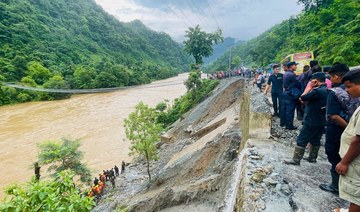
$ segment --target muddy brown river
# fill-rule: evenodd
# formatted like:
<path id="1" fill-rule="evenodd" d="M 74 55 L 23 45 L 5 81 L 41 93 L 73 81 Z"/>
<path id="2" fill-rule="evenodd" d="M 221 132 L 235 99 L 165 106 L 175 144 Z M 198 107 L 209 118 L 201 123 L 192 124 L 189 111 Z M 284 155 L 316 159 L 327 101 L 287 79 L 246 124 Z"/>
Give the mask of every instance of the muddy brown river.
<path id="1" fill-rule="evenodd" d="M 116 165 L 120 166 L 122 160 L 130 162 L 132 158 L 128 155 L 129 151 L 130 142 L 126 139 L 123 124 L 123 120 L 133 111 L 136 104 L 141 101 L 151 106 L 155 106 L 158 103 L 166 99 L 171 101 L 185 93 L 186 89 L 183 83 L 187 78 L 187 74 L 180 74 L 179 76 L 164 80 L 157 81 L 151 84 L 109 93 L 103 93 L 75 95 L 69 99 L 57 101 L 41 102 L 34 102 L 0 107 L 0 171 L 1 175 L 0 180 L 0 197 L 3 197 L 3 188 L 12 183 L 24 182 L 29 180 L 33 174 L 32 164 L 36 159 L 38 151 L 37 144 L 44 141 L 53 140 L 58 140 L 64 137 L 72 139 L 81 139 L 81 144 L 80 150 L 85 153 L 84 160 L 93 172 L 93 176 L 97 176 L 100 171 L 104 169 L 108 169 Z M 41 168 L 41 175 L 46 176 L 46 168 Z"/>

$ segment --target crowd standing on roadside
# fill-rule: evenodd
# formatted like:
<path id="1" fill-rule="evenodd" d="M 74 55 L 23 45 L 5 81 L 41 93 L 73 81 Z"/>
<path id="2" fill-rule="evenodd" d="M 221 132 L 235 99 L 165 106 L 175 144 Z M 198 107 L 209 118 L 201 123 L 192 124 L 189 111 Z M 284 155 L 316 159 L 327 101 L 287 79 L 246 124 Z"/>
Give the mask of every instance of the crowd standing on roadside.
<path id="1" fill-rule="evenodd" d="M 360 211 L 360 98 L 360 68 L 358 67 L 351 71 L 347 65 L 342 63 L 335 63 L 330 67 L 322 68 L 316 60 L 310 61 L 310 66 L 305 66 L 302 74 L 297 77 L 294 72 L 297 67 L 297 63 L 293 61 L 283 65 L 285 73 L 281 78 L 278 73 L 278 65 L 273 66 L 274 74 L 269 77 L 264 92 L 266 95 L 271 85 L 271 94 L 274 112 L 273 116 L 280 114 L 280 126 L 285 128 L 285 130 L 294 130 L 298 127 L 293 125 L 295 113 L 298 119 L 302 120 L 302 126 L 297 139 L 292 158 L 284 161 L 285 164 L 292 165 L 300 165 L 301 160 L 304 159 L 311 163 L 316 163 L 321 144 L 320 139 L 325 132 L 325 151 L 327 158 L 331 165 L 330 174 L 331 178 L 331 182 L 318 185 L 322 190 L 333 193 L 350 202 L 349 212 L 356 212 Z M 282 82 L 280 91 L 282 95 L 278 98 L 278 85 Z M 306 148 L 309 148 L 309 157 L 304 157 Z"/>

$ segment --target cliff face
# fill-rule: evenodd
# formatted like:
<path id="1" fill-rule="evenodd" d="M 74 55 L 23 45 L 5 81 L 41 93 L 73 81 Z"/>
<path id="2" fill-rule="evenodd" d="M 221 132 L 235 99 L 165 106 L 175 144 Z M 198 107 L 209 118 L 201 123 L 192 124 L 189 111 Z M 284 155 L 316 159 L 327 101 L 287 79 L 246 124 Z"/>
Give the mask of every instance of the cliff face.
<path id="1" fill-rule="evenodd" d="M 140 162 L 131 164 L 117 180 L 116 188 L 105 194 L 99 204 L 93 211 L 112 211 L 116 210 L 133 211 L 263 211 L 330 211 L 335 208 L 346 207 L 346 203 L 334 195 L 322 191 L 318 188 L 319 184 L 331 180 L 328 171 L 330 167 L 322 150 L 317 163 L 313 164 L 303 161 L 301 166 L 287 166 L 282 163 L 283 159 L 292 157 L 293 147 L 298 132 L 286 131 L 279 127 L 279 120 L 270 118 L 271 111 L 269 99 L 242 79 L 228 79 L 222 81 L 209 97 L 173 125 L 171 129 L 163 136 L 159 145 L 160 159 L 151 165 L 151 171 L 154 178 L 152 183 L 148 185 L 145 164 Z"/>

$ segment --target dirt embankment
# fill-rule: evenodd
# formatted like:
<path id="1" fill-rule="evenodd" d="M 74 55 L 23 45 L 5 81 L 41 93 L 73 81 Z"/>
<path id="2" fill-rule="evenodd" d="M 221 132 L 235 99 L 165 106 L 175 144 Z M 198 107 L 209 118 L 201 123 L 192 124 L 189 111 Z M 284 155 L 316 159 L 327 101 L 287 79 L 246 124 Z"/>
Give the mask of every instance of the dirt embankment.
<path id="1" fill-rule="evenodd" d="M 298 131 L 288 131 L 280 127 L 278 118 L 271 118 L 271 101 L 250 85 L 247 89 L 245 80 L 235 79 L 222 80 L 218 87 L 214 90 L 212 95 L 174 124 L 170 130 L 164 135 L 160 144 L 160 160 L 152 163 L 151 170 L 154 179 L 151 184 L 147 183 L 146 165 L 140 162 L 131 164 L 116 182 L 116 187 L 104 196 L 99 204 L 93 211 L 156 211 L 172 212 L 183 211 L 197 211 L 201 212 L 226 211 L 331 211 L 335 208 L 346 207 L 347 203 L 332 194 L 324 192 L 317 187 L 321 183 L 330 181 L 329 170 L 330 166 L 322 149 L 317 163 L 311 164 L 303 160 L 300 166 L 289 166 L 282 163 L 283 159 L 292 157 L 293 147 Z M 250 91 L 250 113 L 248 117 L 240 115 L 239 99 L 244 89 Z M 250 138 L 245 144 L 245 148 L 238 152 L 242 138 L 240 124 L 243 118 L 249 118 Z M 297 121 L 297 125 L 301 127 L 301 123 Z"/>

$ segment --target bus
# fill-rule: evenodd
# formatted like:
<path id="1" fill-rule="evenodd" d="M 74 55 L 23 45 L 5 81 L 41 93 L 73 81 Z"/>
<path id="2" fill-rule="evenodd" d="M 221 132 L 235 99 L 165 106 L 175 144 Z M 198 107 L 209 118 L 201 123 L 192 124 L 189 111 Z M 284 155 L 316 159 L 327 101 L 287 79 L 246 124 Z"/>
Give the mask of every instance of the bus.
<path id="1" fill-rule="evenodd" d="M 295 61 L 297 64 L 298 62 L 297 69 L 294 73 L 297 75 L 299 75 L 302 73 L 304 65 L 309 65 L 310 61 L 313 60 L 314 60 L 314 55 L 312 51 L 307 52 L 295 53 L 294 53 L 287 56 L 281 61 L 281 64 L 287 64 L 288 62 Z M 282 71 L 283 73 L 283 70 Z"/>

